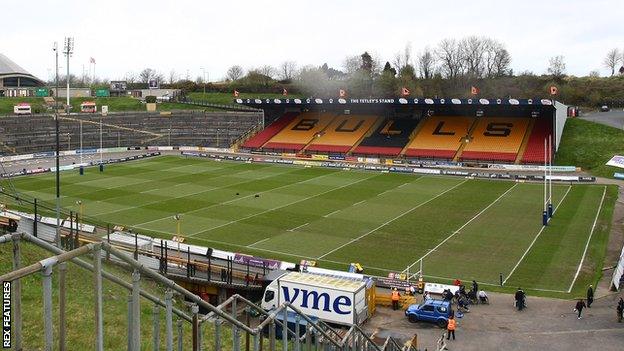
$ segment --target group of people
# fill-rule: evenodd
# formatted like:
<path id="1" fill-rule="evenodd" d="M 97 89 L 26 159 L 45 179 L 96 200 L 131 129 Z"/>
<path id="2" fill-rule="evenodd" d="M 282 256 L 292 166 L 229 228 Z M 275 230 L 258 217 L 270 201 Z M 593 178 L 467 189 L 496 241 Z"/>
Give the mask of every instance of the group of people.
<path id="1" fill-rule="evenodd" d="M 583 299 L 579 299 L 576 303 L 574 310 L 577 314 L 577 318 L 580 319 L 582 318 L 582 312 L 585 307 L 591 308 L 591 305 L 594 301 L 594 292 L 593 287 L 591 284 L 588 288 L 586 296 L 586 303 Z M 616 315 L 618 323 L 621 323 L 624 318 L 624 300 L 621 296 L 616 306 Z"/>

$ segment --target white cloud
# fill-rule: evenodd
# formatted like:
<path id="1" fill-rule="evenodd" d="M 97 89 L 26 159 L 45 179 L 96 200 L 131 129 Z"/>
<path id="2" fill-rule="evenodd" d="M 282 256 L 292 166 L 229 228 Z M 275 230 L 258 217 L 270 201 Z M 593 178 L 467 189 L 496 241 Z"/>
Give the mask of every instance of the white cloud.
<path id="1" fill-rule="evenodd" d="M 434 47 L 442 38 L 472 35 L 487 35 L 504 42 L 512 55 L 514 71 L 545 72 L 550 56 L 565 55 L 569 74 L 584 75 L 595 69 L 602 69 L 602 58 L 611 47 L 623 47 L 624 27 L 620 26 L 624 2 L 617 0 L 588 1 L 572 0 L 510 2 L 506 1 L 443 1 L 429 2 L 405 1 L 256 1 L 123 1 L 119 0 L 93 1 L 57 1 L 11 2 L 2 5 L 4 15 L 0 51 L 40 78 L 47 78 L 54 65 L 51 48 L 54 41 L 62 42 L 64 35 L 75 36 L 75 53 L 70 65 L 72 73 L 81 74 L 83 65 L 88 69 L 89 57 L 95 57 L 97 74 L 102 77 L 121 78 L 127 72 L 152 67 L 166 74 L 174 68 L 182 77 L 189 71 L 192 78 L 201 74 L 200 67 L 206 67 L 212 80 L 223 77 L 229 65 L 239 64 L 246 68 L 269 64 L 276 65 L 285 60 L 296 60 L 300 65 L 309 64 L 320 65 L 325 62 L 338 69 L 347 55 L 359 54 L 366 50 L 380 54 L 383 61 L 389 60 L 410 41 L 415 52 L 427 46 Z"/>

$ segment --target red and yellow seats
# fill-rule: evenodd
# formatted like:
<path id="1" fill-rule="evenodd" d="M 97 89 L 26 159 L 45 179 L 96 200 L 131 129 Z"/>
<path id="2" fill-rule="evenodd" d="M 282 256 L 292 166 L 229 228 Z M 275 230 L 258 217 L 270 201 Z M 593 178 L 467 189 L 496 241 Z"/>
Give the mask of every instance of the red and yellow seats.
<path id="1" fill-rule="evenodd" d="M 293 151 L 299 151 L 304 147 L 333 120 L 335 115 L 331 113 L 305 112 L 298 116 L 284 128 L 267 142 L 263 147 L 265 149 L 277 149 Z"/>
<path id="2" fill-rule="evenodd" d="M 432 116 L 423 121 L 424 124 L 416 136 L 408 146 L 404 154 L 406 157 L 418 157 L 439 158 L 452 159 L 467 135 L 474 120 L 474 117 L 456 116 Z"/>
<path id="3" fill-rule="evenodd" d="M 379 117 L 372 115 L 340 115 L 318 136 L 311 142 L 305 151 L 346 153 L 358 142 L 375 123 Z"/>
<path id="4" fill-rule="evenodd" d="M 540 164 L 544 162 L 544 140 L 550 135 L 552 135 L 552 120 L 548 118 L 538 118 L 533 128 L 523 155 L 522 156 L 522 163 L 536 163 Z"/>
<path id="5" fill-rule="evenodd" d="M 513 162 L 516 158 L 523 141 L 530 120 L 526 118 L 484 117 L 479 119 L 472 133 L 470 142 L 466 144 L 461 155 L 461 160 L 477 160 L 504 161 Z"/>
<path id="6" fill-rule="evenodd" d="M 261 147 L 270 139 L 274 136 L 286 126 L 295 119 L 298 114 L 299 113 L 294 112 L 286 113 L 254 136 L 246 141 L 243 145 L 243 147 L 256 149 Z"/>

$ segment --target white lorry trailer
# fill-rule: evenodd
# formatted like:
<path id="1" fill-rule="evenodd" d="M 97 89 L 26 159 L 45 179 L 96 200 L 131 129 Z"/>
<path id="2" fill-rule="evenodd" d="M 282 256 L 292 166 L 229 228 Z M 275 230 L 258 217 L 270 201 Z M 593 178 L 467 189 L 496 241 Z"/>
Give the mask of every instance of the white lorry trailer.
<path id="1" fill-rule="evenodd" d="M 355 279 L 344 277 L 297 272 L 287 272 L 271 282 L 265 290 L 261 305 L 266 311 L 271 311 L 287 301 L 307 315 L 318 318 L 326 322 L 343 325 L 362 324 L 369 316 L 369 298 L 374 288 L 372 283 L 362 279 Z"/>

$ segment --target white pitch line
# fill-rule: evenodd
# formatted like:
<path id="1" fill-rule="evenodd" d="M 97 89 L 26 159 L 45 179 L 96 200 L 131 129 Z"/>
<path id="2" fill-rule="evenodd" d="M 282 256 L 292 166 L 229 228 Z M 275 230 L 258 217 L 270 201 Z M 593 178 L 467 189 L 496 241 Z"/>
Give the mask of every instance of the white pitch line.
<path id="1" fill-rule="evenodd" d="M 332 215 L 341 211 L 341 209 L 338 209 L 334 211 L 323 216 L 325 218 L 326 218 Z"/>
<path id="2" fill-rule="evenodd" d="M 306 223 L 301 225 L 300 225 L 294 228 L 287 230 L 290 232 L 292 232 L 305 226 L 309 225 L 309 222 Z"/>
<path id="3" fill-rule="evenodd" d="M 177 176 L 173 177 L 169 177 L 155 180 L 151 179 L 135 183 L 128 183 L 110 187 L 102 188 L 103 190 L 107 190 L 143 184 L 155 181 L 165 181 L 169 179 L 177 177 Z M 81 195 L 91 192 L 80 192 L 80 193 L 69 195 L 63 195 L 59 198 L 80 198 L 80 194 Z M 76 182 L 70 185 L 84 185 L 90 182 L 101 181 L 101 179 L 98 179 L 81 182 Z M 36 193 L 42 190 L 48 189 L 52 189 L 55 187 L 48 187 L 33 191 L 29 191 L 25 193 L 31 192 Z M 184 165 L 167 169 L 167 171 L 189 166 L 190 165 Z M 107 200 L 114 199 L 129 195 L 127 194 L 125 195 L 117 196 L 105 199 Z M 159 172 L 155 170 L 150 170 L 142 173 L 146 173 Z M 110 179 L 119 178 L 126 178 L 121 176 L 114 176 Z M 220 170 L 228 167 L 224 167 L 222 168 L 214 168 L 214 170 Z M 100 199 L 99 201 L 93 202 L 95 203 L 105 201 Z M 196 173 L 189 173 L 192 174 L 198 174 Z M 187 182 L 182 184 L 188 184 Z"/>
<path id="4" fill-rule="evenodd" d="M 430 199 L 417 205 L 395 217 L 387 221 L 375 228 L 345 243 L 316 258 L 321 259 L 334 252 L 361 239 L 382 228 L 394 221 L 406 215 L 420 207 L 428 203 L 463 184 L 467 181 L 467 179 L 463 181 L 450 188 Z"/>
<path id="5" fill-rule="evenodd" d="M 507 281 L 512 275 L 523 260 L 530 250 L 541 234 L 546 227 L 547 226 L 543 225 L 529 246 L 525 251 L 521 257 L 513 268 L 503 281 L 502 286 L 503 284 L 504 286 Z M 570 187 L 569 185 L 567 190 L 563 196 L 560 201 L 554 209 L 553 214 L 557 211 L 558 208 L 562 203 L 571 189 L 571 185 Z M 550 218 L 547 220 L 550 221 Z"/>
<path id="6" fill-rule="evenodd" d="M 272 238 L 273 237 L 269 237 L 262 239 L 247 246 L 248 247 L 253 247 L 254 245 L 259 244 L 268 240 Z"/>
<path id="7" fill-rule="evenodd" d="M 247 183 L 255 180 L 259 180 L 275 176 L 275 174 L 271 174 L 267 176 L 251 180 L 249 179 L 239 182 L 219 187 L 212 188 L 178 196 L 170 197 L 149 202 L 140 204 L 140 207 L 158 203 L 165 201 L 187 197 L 205 193 L 225 188 L 236 185 L 241 184 Z M 130 209 L 127 207 L 107 212 L 99 213 L 96 215 L 106 215 L 123 211 Z M 134 227 L 138 227 L 145 224 L 153 222 L 151 221 L 132 226 Z M 223 175 L 214 178 L 224 177 L 231 176 L 229 175 Z M 240 172 L 241 173 L 253 171 L 252 169 L 248 171 Z M 170 218 L 168 216 L 163 218 Z"/>
<path id="8" fill-rule="evenodd" d="M 592 226 L 590 232 L 590 234 L 586 243 L 581 260 L 577 269 L 573 280 L 568 290 L 568 293 L 570 293 L 577 278 L 579 274 L 583 264 L 588 248 L 590 242 L 593 235 L 594 230 L 596 226 L 597 222 L 603 203 L 606 194 L 606 190 L 607 188 L 605 185 L 603 192 L 602 198 Z"/>
<path id="9" fill-rule="evenodd" d="M 414 266 L 418 262 L 424 259 L 430 254 L 435 251 L 441 246 L 457 234 L 464 228 L 486 211 L 503 197 L 518 185 L 520 183 L 516 183 L 487 206 L 460 227 L 432 249 L 427 252 L 424 256 L 417 260 L 408 267 Z"/>
<path id="10" fill-rule="evenodd" d="M 290 186 L 302 184 L 312 180 L 318 179 L 327 176 L 343 172 L 341 171 L 334 173 L 330 173 L 319 176 L 314 177 L 301 181 L 294 183 L 287 184 L 279 187 L 273 188 L 260 192 L 255 193 L 223 202 L 218 203 L 198 208 L 194 210 L 180 213 L 182 214 L 188 214 L 200 211 L 217 206 L 219 206 L 231 203 L 255 196 L 257 194 L 262 194 L 283 188 Z M 167 216 L 134 225 L 134 227 L 141 228 L 143 225 L 159 221 L 170 217 Z M 240 182 L 242 183 L 260 180 L 271 177 L 270 176 L 244 181 L 246 182 Z M 228 186 L 236 185 L 240 183 L 235 183 Z M 286 172 L 282 174 L 286 174 L 290 172 Z M 148 228 L 142 228 L 144 229 L 150 229 Z"/>
<path id="11" fill-rule="evenodd" d="M 367 200 L 363 200 L 361 201 L 360 201 L 351 205 L 352 206 L 356 206 L 365 202 Z"/>
<path id="12" fill-rule="evenodd" d="M 214 226 L 210 228 L 201 230 L 187 235 L 187 237 L 194 237 L 195 235 L 207 232 L 232 224 L 251 218 L 273 211 L 295 204 L 326 194 L 333 191 L 341 189 L 345 187 L 353 185 L 369 179 L 375 176 L 363 178 L 353 182 L 343 185 L 339 187 L 335 188 L 310 196 L 273 208 L 268 209 L 255 214 L 244 217 L 224 223 L 220 225 Z"/>

